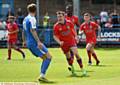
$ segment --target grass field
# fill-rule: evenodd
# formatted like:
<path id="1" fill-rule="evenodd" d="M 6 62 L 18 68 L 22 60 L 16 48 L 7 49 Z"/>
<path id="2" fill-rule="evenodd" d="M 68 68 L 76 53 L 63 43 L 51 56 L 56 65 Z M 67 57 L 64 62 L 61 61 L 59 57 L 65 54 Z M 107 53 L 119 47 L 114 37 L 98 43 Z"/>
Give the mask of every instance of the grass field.
<path id="1" fill-rule="evenodd" d="M 73 77 L 69 76 L 72 74 L 68 71 L 67 67 L 67 63 L 63 54 L 59 48 L 49 48 L 49 50 L 51 53 L 53 57 L 51 65 L 47 73 L 47 78 L 52 81 L 54 81 L 55 82 L 51 84 L 54 85 L 120 85 L 120 49 L 118 48 L 100 48 L 96 49 L 97 54 L 98 54 L 101 61 L 100 66 L 95 66 L 95 62 L 93 62 L 93 66 L 88 66 L 87 63 L 87 55 L 85 49 L 83 49 L 79 48 L 79 54 L 82 56 L 84 65 L 87 71 L 89 76 L 87 77 Z M 13 49 L 12 56 L 12 60 L 10 61 L 7 60 L 7 49 L 0 49 L 0 82 L 35 82 L 37 77 L 38 77 L 40 68 L 39 68 L 41 63 L 41 59 L 34 57 L 27 49 L 23 49 L 26 54 L 26 58 L 27 59 L 23 60 L 21 55 L 15 51 Z M 76 60 L 74 63 L 76 71 L 76 72 L 79 76 L 82 74 L 76 62 Z M 44 85 L 43 82 L 42 85 Z M 45 85 L 47 85 L 46 83 Z"/>

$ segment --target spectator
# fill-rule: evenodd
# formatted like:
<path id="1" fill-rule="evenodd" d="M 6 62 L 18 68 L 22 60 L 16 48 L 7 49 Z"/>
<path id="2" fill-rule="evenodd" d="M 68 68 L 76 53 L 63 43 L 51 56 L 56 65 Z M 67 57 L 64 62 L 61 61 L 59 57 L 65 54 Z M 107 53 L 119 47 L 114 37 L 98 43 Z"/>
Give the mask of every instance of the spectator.
<path id="1" fill-rule="evenodd" d="M 42 30 L 42 34 L 44 34 L 44 42 L 46 46 L 49 46 L 50 44 L 50 18 L 48 14 L 48 13 L 47 11 L 43 19 L 43 26 L 44 30 Z"/>
<path id="2" fill-rule="evenodd" d="M 4 21 L 0 21 L 0 29 L 6 29 L 6 22 Z"/>
<path id="3" fill-rule="evenodd" d="M 101 25 L 101 27 L 105 28 L 104 27 L 105 23 L 108 21 L 109 15 L 108 17 L 108 12 L 103 9 L 104 10 L 100 12 Z"/>
<path id="4" fill-rule="evenodd" d="M 21 44 L 20 42 L 22 41 L 22 36 L 21 38 L 22 34 L 22 25 L 24 18 L 24 14 L 23 16 L 22 9 L 20 8 L 18 8 L 16 17 L 17 17 L 16 21 L 19 28 L 18 37 L 18 43 Z"/>
<path id="5" fill-rule="evenodd" d="M 112 23 L 112 19 L 110 18 L 109 18 L 107 23 L 106 21 L 105 28 L 112 28 L 113 27 Z"/>
<path id="6" fill-rule="evenodd" d="M 100 24 L 100 19 L 97 19 L 96 22 L 99 26 Z"/>
<path id="7" fill-rule="evenodd" d="M 17 15 L 17 23 L 18 25 L 22 25 L 22 24 L 24 17 L 23 12 L 22 14 L 22 9 L 20 8 L 18 8 Z"/>
<path id="8" fill-rule="evenodd" d="M 50 23 L 49 22 L 50 18 L 48 14 L 48 13 L 47 11 L 43 19 L 43 27 L 47 29 L 49 27 Z"/>
<path id="9" fill-rule="evenodd" d="M 1 19 L 0 21 L 0 29 L 2 29 L 3 28 Z"/>
<path id="10" fill-rule="evenodd" d="M 118 27 L 119 23 L 119 17 L 118 19 L 119 15 L 120 14 L 118 14 L 116 9 L 114 9 L 114 12 L 109 15 L 113 18 L 112 19 L 113 28 L 118 28 L 119 26 Z"/>

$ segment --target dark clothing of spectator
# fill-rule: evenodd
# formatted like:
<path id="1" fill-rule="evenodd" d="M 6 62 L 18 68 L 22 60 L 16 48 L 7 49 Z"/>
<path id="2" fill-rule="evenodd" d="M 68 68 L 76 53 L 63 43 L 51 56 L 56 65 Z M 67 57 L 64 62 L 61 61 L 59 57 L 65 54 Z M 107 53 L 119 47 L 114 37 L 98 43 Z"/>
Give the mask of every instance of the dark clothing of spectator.
<path id="1" fill-rule="evenodd" d="M 118 24 L 119 26 L 118 16 L 119 15 L 112 15 L 112 20 L 113 28 L 118 28 L 119 27 Z"/>
<path id="2" fill-rule="evenodd" d="M 18 8 L 17 15 L 17 23 L 20 27 L 22 25 L 24 18 L 22 11 L 22 9 L 20 8 Z"/>

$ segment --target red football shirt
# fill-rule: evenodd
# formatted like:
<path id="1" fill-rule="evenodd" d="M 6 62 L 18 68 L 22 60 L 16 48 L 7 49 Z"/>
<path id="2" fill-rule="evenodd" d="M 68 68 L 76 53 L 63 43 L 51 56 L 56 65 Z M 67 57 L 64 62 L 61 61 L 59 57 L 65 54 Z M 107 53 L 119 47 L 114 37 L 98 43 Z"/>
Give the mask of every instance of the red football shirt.
<path id="1" fill-rule="evenodd" d="M 86 23 L 84 22 L 80 27 L 80 29 L 82 32 L 83 30 L 86 36 L 86 42 L 89 43 L 96 43 L 96 29 L 98 28 L 98 24 L 97 24 L 94 22 Z"/>
<path id="2" fill-rule="evenodd" d="M 17 30 L 18 28 L 17 24 L 16 23 L 10 24 L 12 23 L 8 23 L 7 26 L 7 28 L 8 32 L 12 32 Z M 8 38 L 9 40 L 13 39 L 17 39 L 17 35 L 18 33 L 17 32 L 13 34 L 8 34 Z"/>
<path id="3" fill-rule="evenodd" d="M 56 23 L 54 26 L 54 35 L 58 37 L 60 41 L 64 41 L 64 43 L 71 43 L 75 42 L 75 37 L 74 39 L 75 34 L 74 27 L 73 23 L 67 20 L 66 19 L 65 24 Z"/>
<path id="4" fill-rule="evenodd" d="M 73 24 L 79 26 L 79 24 L 78 17 L 73 15 L 74 16 L 68 17 L 70 16 L 65 16 L 66 20 L 71 20 L 69 21 L 73 22 Z"/>

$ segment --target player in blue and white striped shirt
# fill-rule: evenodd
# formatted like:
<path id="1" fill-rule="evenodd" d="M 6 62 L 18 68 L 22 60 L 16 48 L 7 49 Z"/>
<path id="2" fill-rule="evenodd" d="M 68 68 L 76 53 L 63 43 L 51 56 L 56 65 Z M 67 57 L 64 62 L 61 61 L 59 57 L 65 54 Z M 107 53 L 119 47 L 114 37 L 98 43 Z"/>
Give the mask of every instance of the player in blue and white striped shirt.
<path id="1" fill-rule="evenodd" d="M 39 81 L 43 81 L 45 82 L 49 81 L 45 78 L 45 75 L 51 61 L 51 57 L 52 58 L 48 50 L 42 42 L 40 41 L 36 31 L 37 26 L 36 25 L 36 20 L 35 16 L 36 12 L 36 5 L 34 4 L 30 4 L 30 6 L 29 4 L 27 8 L 28 12 L 28 16 L 26 16 L 23 22 L 23 27 L 24 31 L 23 36 L 24 34 L 23 38 L 23 42 L 24 44 L 26 39 L 26 44 L 28 48 L 32 53 L 34 55 L 37 57 L 39 57 L 43 59 L 42 66 L 41 64 L 41 69 Z"/>

